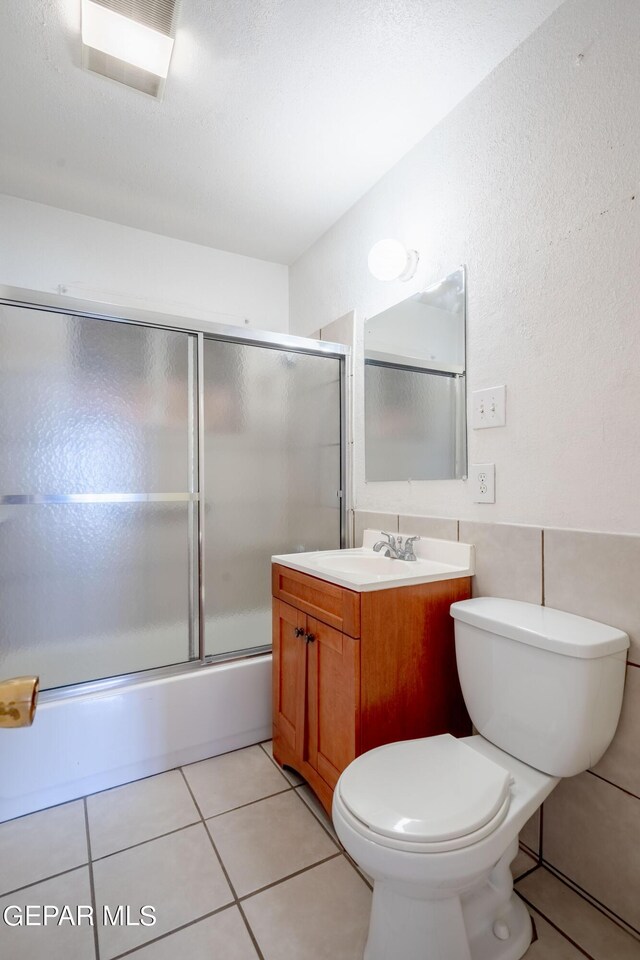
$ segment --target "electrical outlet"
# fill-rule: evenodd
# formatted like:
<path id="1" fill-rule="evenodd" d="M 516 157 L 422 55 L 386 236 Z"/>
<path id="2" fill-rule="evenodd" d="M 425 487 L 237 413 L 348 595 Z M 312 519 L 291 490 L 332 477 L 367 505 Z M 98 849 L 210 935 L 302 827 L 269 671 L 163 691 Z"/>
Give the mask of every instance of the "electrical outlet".
<path id="1" fill-rule="evenodd" d="M 503 385 L 472 392 L 472 429 L 480 429 L 492 427 L 504 426 L 506 422 L 506 387 Z"/>
<path id="2" fill-rule="evenodd" d="M 471 465 L 469 472 L 469 479 L 471 483 L 471 488 L 473 496 L 473 502 L 480 503 L 495 503 L 495 464 L 479 464 Z"/>

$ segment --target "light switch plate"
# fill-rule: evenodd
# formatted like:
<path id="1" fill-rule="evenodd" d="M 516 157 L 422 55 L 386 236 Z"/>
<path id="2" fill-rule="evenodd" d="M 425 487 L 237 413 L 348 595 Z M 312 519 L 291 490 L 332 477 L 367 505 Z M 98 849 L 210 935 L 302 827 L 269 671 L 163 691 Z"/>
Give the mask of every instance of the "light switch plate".
<path id="1" fill-rule="evenodd" d="M 506 385 L 501 385 L 472 392 L 472 429 L 480 429 L 492 427 L 504 426 L 506 422 Z"/>
<path id="2" fill-rule="evenodd" d="M 491 463 L 489 464 L 474 464 L 470 466 L 469 475 L 473 497 L 473 502 L 480 503 L 495 503 L 495 464 Z"/>

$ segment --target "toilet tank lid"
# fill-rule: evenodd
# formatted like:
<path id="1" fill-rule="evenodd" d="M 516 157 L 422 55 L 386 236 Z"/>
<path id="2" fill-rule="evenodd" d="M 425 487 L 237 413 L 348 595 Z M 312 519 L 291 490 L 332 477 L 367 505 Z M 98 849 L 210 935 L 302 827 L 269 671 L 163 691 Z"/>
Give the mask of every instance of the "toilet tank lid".
<path id="1" fill-rule="evenodd" d="M 515 600 L 487 597 L 480 597 L 453 603 L 451 607 L 452 617 L 492 633 L 563 655 L 577 658 L 594 659 L 625 651 L 629 646 L 629 636 L 617 628 L 552 608 Z"/>

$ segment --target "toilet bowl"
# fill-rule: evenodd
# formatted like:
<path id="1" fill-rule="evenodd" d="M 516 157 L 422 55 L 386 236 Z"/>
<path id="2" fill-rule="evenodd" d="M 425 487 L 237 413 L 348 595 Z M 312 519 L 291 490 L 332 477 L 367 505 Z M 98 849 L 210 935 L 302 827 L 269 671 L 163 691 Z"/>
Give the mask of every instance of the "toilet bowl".
<path id="1" fill-rule="evenodd" d="M 374 881 L 374 903 L 365 960 L 518 960 L 532 939 L 530 919 L 521 901 L 515 897 L 509 865 L 516 854 L 518 832 L 556 785 L 558 779 L 534 770 L 478 736 L 458 740 L 448 735 L 382 746 L 354 760 L 337 783 L 333 803 L 333 821 L 340 840 L 356 862 Z"/>
<path id="2" fill-rule="evenodd" d="M 449 734 L 381 746 L 353 760 L 339 778 L 333 797 L 333 820 L 338 836 L 349 854 L 375 882 L 365 960 L 520 960 L 531 942 L 531 921 L 523 902 L 514 894 L 510 865 L 517 852 L 519 831 L 561 779 L 597 762 L 613 736 L 620 711 L 628 638 L 621 631 L 563 613 L 516 602 L 484 599 L 453 604 L 452 614 L 456 619 L 456 652 L 462 689 L 478 734 L 458 740 Z"/>

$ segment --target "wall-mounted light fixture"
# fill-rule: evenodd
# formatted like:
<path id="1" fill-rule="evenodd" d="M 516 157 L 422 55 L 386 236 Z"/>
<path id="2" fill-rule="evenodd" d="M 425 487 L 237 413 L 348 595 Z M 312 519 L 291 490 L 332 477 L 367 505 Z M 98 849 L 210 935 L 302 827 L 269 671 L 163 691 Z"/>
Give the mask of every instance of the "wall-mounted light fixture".
<path id="1" fill-rule="evenodd" d="M 407 281 L 415 276 L 420 256 L 416 250 L 406 248 L 400 241 L 389 238 L 378 241 L 371 249 L 368 256 L 368 266 L 371 273 L 376 279 L 383 281 L 393 281 L 398 280 Z"/>

